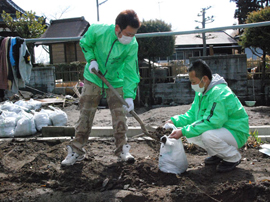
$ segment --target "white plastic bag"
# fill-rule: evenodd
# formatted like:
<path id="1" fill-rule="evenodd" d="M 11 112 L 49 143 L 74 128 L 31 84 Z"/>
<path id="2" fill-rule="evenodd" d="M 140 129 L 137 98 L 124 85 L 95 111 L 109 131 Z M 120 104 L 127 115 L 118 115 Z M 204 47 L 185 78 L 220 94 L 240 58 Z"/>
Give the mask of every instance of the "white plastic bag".
<path id="1" fill-rule="evenodd" d="M 40 109 L 42 106 L 42 102 L 35 100 L 31 99 L 27 102 L 28 106 L 31 106 L 29 108 L 36 110 Z"/>
<path id="2" fill-rule="evenodd" d="M 37 130 L 40 131 L 41 131 L 43 126 L 44 127 L 51 125 L 51 123 L 48 113 L 44 110 L 43 109 L 39 112 L 35 112 L 34 117 L 35 125 Z"/>
<path id="3" fill-rule="evenodd" d="M 176 130 L 177 129 L 175 125 L 170 123 L 167 123 L 162 127 L 166 129 L 170 129 L 170 128 L 174 130 Z"/>
<path id="4" fill-rule="evenodd" d="M 23 111 L 17 116 L 19 117 L 17 123 L 17 125 L 15 129 L 15 133 L 14 135 L 15 137 L 22 136 L 32 135 L 36 133 L 37 132 L 36 130 L 34 118 L 31 114 L 24 111 Z"/>
<path id="5" fill-rule="evenodd" d="M 55 111 L 53 111 L 53 112 L 49 114 L 49 119 L 50 117 L 53 126 L 66 126 L 67 124 L 67 122 L 68 118 L 66 113 L 60 109 L 55 108 L 51 106 L 48 106 Z"/>
<path id="6" fill-rule="evenodd" d="M 36 110 L 41 108 L 42 104 L 40 101 L 36 101 L 36 100 L 31 99 L 28 101 L 20 100 L 14 103 L 16 105 L 24 108 L 28 110 L 24 110 L 27 111 L 32 110 Z"/>
<path id="7" fill-rule="evenodd" d="M 23 110 L 20 108 L 21 107 L 12 103 L 12 102 L 6 101 L 1 107 L 1 109 L 7 111 L 12 112 L 19 113 Z"/>
<path id="8" fill-rule="evenodd" d="M 185 172 L 188 167 L 188 163 L 184 148 L 181 139 L 175 140 L 177 139 L 169 138 L 168 136 L 164 135 L 161 139 L 166 138 L 166 139 L 165 143 L 161 143 L 160 149 L 159 164 L 159 169 L 164 172 L 167 173 L 180 174 L 184 172 Z"/>
<path id="9" fill-rule="evenodd" d="M 22 107 L 29 109 L 27 105 L 27 104 L 28 103 L 23 100 L 19 100 L 15 102 L 14 105 Z"/>
<path id="10" fill-rule="evenodd" d="M 16 118 L 14 117 L 3 117 L 1 114 L 0 117 L 0 137 L 14 137 L 14 132 L 16 124 Z"/>
<path id="11" fill-rule="evenodd" d="M 2 112 L 1 116 L 4 118 L 11 117 L 17 118 L 15 117 L 17 117 L 17 113 L 13 112 L 5 111 L 6 110 L 1 110 L 0 112 Z"/>

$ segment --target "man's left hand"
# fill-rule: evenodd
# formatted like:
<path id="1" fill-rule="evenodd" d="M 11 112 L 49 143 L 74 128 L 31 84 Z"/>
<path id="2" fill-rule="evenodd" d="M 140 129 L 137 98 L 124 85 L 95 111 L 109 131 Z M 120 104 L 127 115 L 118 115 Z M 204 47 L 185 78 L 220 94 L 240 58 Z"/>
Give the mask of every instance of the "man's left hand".
<path id="1" fill-rule="evenodd" d="M 169 136 L 169 138 L 179 139 L 180 138 L 183 136 L 181 129 L 177 129 L 173 131 Z"/>

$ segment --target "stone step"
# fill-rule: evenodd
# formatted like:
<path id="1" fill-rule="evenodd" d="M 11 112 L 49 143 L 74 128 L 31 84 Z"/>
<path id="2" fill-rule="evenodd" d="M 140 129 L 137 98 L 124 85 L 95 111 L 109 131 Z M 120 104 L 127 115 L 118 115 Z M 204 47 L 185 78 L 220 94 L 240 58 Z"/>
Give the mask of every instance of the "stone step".
<path id="1" fill-rule="evenodd" d="M 268 125 L 266 126 L 250 126 L 250 132 L 251 134 L 255 132 L 256 134 L 258 131 L 258 137 L 261 138 L 262 141 L 265 141 L 270 142 L 270 126 Z"/>

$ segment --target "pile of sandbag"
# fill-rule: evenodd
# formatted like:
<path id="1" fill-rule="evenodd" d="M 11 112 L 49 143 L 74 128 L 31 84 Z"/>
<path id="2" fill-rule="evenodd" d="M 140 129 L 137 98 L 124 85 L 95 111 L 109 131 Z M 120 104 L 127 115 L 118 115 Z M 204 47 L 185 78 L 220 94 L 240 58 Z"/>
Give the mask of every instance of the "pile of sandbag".
<path id="1" fill-rule="evenodd" d="M 42 103 L 35 100 L 31 99 L 27 101 L 20 100 L 14 103 L 7 101 L 0 105 L 0 137 L 19 137 L 31 135 L 35 134 L 37 131 L 41 131 L 42 127 L 49 126 L 63 126 L 67 125 L 67 114 L 60 109 L 49 106 L 50 109 L 41 109 Z"/>

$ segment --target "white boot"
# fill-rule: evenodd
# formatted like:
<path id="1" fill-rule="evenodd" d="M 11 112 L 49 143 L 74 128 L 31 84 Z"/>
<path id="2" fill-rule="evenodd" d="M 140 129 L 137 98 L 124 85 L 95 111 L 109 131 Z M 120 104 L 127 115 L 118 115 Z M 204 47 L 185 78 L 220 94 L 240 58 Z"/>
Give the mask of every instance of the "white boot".
<path id="1" fill-rule="evenodd" d="M 126 145 L 123 145 L 121 154 L 120 155 L 121 160 L 129 163 L 134 163 L 135 161 L 134 157 L 129 153 L 129 151 L 131 147 L 129 144 L 124 144 Z"/>
<path id="2" fill-rule="evenodd" d="M 72 146 L 67 146 L 68 153 L 66 157 L 61 163 L 62 166 L 69 166 L 74 164 L 78 161 L 82 161 L 85 157 L 85 154 L 81 155 L 78 154 L 74 152 L 73 151 L 71 147 Z M 83 148 L 82 150 L 85 152 L 85 151 Z"/>

